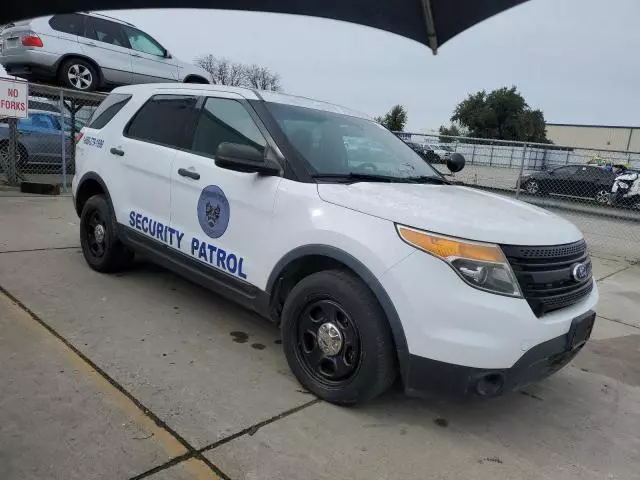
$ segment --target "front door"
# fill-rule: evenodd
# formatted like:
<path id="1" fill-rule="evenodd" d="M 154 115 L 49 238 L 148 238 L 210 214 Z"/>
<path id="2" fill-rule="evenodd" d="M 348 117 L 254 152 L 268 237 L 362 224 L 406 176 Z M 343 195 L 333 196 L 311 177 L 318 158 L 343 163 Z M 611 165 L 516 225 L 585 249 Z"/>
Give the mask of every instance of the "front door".
<path id="1" fill-rule="evenodd" d="M 553 193 L 565 195 L 575 195 L 576 186 L 574 178 L 580 167 L 574 165 L 570 165 L 554 169 L 545 181 L 546 184 L 544 188 L 550 193 Z"/>
<path id="2" fill-rule="evenodd" d="M 267 268 L 266 259 L 262 252 L 268 249 L 274 235 L 271 226 L 275 196 L 281 178 L 277 177 L 231 171 L 217 167 L 214 162 L 216 149 L 221 142 L 227 142 L 247 144 L 263 152 L 267 144 L 266 132 L 258 126 L 248 107 L 238 95 L 219 92 L 215 97 L 205 98 L 194 132 L 190 152 L 178 152 L 175 158 L 173 170 L 172 210 L 172 221 L 175 227 L 187 233 L 181 248 L 182 252 L 228 276 L 253 284 Z"/>
<path id="3" fill-rule="evenodd" d="M 118 221 L 155 242 L 176 248 L 181 246 L 182 234 L 171 228 L 170 208 L 172 172 L 177 149 L 184 148 L 186 144 L 186 126 L 193 117 L 197 100 L 196 96 L 174 95 L 155 95 L 148 100 L 135 115 L 118 143 L 105 145 L 112 170 L 118 169 L 112 181 L 113 188 L 117 188 L 115 207 Z"/>
<path id="4" fill-rule="evenodd" d="M 151 37 L 145 33 L 131 26 L 122 25 L 131 47 L 132 61 L 132 74 L 134 83 L 147 83 L 173 81 L 178 81 L 178 68 L 174 59 L 166 57 L 167 53 L 163 47 Z"/>

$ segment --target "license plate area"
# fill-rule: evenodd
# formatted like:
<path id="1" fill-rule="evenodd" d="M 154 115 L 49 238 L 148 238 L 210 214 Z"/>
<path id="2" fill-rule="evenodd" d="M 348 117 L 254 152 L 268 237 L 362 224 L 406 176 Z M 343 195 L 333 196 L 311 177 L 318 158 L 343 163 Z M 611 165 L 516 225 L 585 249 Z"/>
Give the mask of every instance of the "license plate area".
<path id="1" fill-rule="evenodd" d="M 595 321 L 596 312 L 589 312 L 573 319 L 567 338 L 566 349 L 570 351 L 580 348 L 587 342 L 591 335 Z"/>

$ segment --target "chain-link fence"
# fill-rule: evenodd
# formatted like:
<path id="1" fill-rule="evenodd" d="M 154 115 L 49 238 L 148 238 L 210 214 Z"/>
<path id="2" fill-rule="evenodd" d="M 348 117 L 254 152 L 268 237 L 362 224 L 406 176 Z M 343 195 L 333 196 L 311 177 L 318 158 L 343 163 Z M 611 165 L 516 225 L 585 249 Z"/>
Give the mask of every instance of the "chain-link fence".
<path id="1" fill-rule="evenodd" d="M 607 252 L 640 260 L 640 152 L 586 149 L 548 144 L 540 144 L 414 133 L 396 132 L 399 136 L 443 173 L 450 173 L 446 167 L 446 161 L 454 151 L 460 153 L 467 159 L 465 168 L 453 176 L 455 181 L 470 186 L 489 190 L 545 207 L 568 218 L 579 226 L 594 248 L 601 252 Z"/>
<path id="2" fill-rule="evenodd" d="M 17 186 L 26 181 L 42 183 L 59 184 L 63 192 L 67 190 L 75 170 L 75 137 L 105 97 L 103 94 L 87 93 L 36 84 L 29 84 L 28 118 L 19 120 L 0 117 L 0 183 Z"/>

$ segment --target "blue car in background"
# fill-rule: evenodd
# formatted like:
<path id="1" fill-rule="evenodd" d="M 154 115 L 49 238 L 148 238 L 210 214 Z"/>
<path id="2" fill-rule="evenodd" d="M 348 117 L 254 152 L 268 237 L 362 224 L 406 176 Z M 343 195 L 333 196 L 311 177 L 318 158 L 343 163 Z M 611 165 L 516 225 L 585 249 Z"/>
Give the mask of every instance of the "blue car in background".
<path id="1" fill-rule="evenodd" d="M 18 166 L 21 171 L 34 173 L 62 169 L 63 137 L 65 144 L 65 156 L 68 167 L 70 163 L 73 143 L 71 136 L 71 124 L 70 119 L 62 116 L 56 112 L 41 110 L 30 110 L 28 118 L 18 120 L 17 126 L 18 130 Z M 9 155 L 9 127 L 7 119 L 0 119 L 0 168 L 8 163 Z M 81 122 L 76 122 L 75 133 L 82 128 Z"/>

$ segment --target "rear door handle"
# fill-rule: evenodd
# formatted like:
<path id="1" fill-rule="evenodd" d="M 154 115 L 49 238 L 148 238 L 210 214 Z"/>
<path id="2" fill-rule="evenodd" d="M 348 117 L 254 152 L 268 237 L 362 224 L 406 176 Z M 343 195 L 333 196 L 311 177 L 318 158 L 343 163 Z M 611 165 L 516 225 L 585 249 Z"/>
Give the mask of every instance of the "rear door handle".
<path id="1" fill-rule="evenodd" d="M 110 150 L 110 152 L 111 154 L 120 156 L 124 156 L 124 151 L 118 148 L 114 147 L 113 146 Z"/>
<path id="2" fill-rule="evenodd" d="M 141 57 L 141 55 L 134 53 L 132 53 L 131 56 L 136 57 Z"/>
<path id="3" fill-rule="evenodd" d="M 178 169 L 178 174 L 184 177 L 188 177 L 193 179 L 195 180 L 199 180 L 200 178 L 200 174 L 194 171 L 182 168 Z"/>

